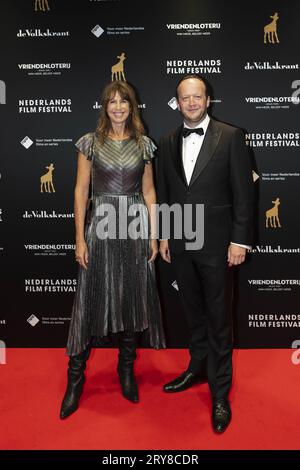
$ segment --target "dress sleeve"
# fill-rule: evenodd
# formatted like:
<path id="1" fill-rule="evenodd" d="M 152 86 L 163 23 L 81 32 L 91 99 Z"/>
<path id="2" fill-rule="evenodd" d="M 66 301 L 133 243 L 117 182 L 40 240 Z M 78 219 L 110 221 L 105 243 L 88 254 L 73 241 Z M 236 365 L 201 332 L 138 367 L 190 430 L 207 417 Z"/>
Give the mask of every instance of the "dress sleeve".
<path id="1" fill-rule="evenodd" d="M 143 159 L 146 164 L 150 164 L 152 159 L 156 156 L 155 155 L 154 153 L 157 148 L 153 141 L 148 137 L 147 136 L 143 136 L 143 142 L 142 140 L 143 148 Z"/>
<path id="2" fill-rule="evenodd" d="M 90 132 L 80 137 L 75 144 L 76 148 L 83 154 L 86 156 L 87 160 L 92 160 L 94 133 Z"/>

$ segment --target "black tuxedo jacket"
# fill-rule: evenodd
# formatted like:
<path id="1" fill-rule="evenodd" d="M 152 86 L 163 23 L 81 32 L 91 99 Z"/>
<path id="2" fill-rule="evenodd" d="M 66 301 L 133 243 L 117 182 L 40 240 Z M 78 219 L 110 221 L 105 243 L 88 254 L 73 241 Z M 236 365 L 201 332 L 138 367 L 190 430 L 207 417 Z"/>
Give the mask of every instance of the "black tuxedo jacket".
<path id="1" fill-rule="evenodd" d="M 167 136 L 162 137 L 159 144 L 157 166 L 157 191 L 159 204 L 180 204 L 183 213 L 184 204 L 190 204 L 193 210 L 193 224 L 196 224 L 195 211 L 196 204 L 204 204 L 204 243 L 202 250 L 206 252 L 220 253 L 226 251 L 230 242 L 252 245 L 253 193 L 253 182 L 250 158 L 245 142 L 243 132 L 239 129 L 215 120 L 211 118 L 204 139 L 190 182 L 187 185 L 182 160 L 182 147 L 181 126 Z M 185 215 L 183 219 L 183 237 L 179 239 L 174 238 L 174 228 L 172 224 L 169 240 L 169 247 L 171 252 L 180 253 L 186 249 L 187 240 L 184 235 L 184 219 L 191 216 Z"/>

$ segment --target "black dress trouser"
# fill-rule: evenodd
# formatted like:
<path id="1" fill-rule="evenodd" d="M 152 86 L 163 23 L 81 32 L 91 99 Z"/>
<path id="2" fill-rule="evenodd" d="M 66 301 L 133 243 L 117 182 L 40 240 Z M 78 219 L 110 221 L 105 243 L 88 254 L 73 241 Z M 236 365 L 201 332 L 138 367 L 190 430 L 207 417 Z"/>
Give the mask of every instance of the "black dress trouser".
<path id="1" fill-rule="evenodd" d="M 205 253 L 201 251 L 185 251 L 180 254 L 171 253 L 171 264 L 175 272 L 180 295 L 189 330 L 189 347 L 191 359 L 188 370 L 196 374 L 205 373 L 204 369 L 206 366 L 209 386 L 213 398 L 227 398 L 232 383 L 232 322 L 230 304 L 231 295 L 229 270 L 227 262 L 227 253 L 217 254 Z"/>

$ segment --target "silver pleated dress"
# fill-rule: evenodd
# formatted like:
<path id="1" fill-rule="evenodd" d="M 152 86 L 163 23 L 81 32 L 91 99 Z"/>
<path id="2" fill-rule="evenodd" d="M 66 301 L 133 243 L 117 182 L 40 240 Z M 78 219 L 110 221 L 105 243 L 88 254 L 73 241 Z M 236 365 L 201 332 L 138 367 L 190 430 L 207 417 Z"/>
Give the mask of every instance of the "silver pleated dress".
<path id="1" fill-rule="evenodd" d="M 124 331 L 139 332 L 147 330 L 150 345 L 156 349 L 165 347 L 159 299 L 156 284 L 154 264 L 147 262 L 150 256 L 149 217 L 146 205 L 142 193 L 142 178 L 145 164 L 150 163 L 154 155 L 155 146 L 151 139 L 144 136 L 140 145 L 132 138 L 121 141 L 117 141 L 107 138 L 102 145 L 95 134 L 91 132 L 79 138 L 75 145 L 92 163 L 92 174 L 93 200 L 91 217 L 85 228 L 85 238 L 88 248 L 89 255 L 88 270 L 79 267 L 76 293 L 74 299 L 66 353 L 70 356 L 80 354 L 90 342 L 108 338 L 110 334 Z"/>

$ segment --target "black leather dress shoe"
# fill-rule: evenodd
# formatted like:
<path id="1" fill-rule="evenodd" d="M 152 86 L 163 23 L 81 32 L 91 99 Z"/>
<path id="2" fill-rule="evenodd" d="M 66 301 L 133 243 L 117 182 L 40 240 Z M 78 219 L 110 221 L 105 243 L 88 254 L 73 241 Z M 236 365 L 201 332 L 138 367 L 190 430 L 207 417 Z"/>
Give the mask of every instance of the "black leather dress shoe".
<path id="1" fill-rule="evenodd" d="M 189 388 L 195 384 L 196 383 L 204 382 L 208 380 L 207 379 L 203 377 L 194 374 L 188 371 L 186 371 L 178 377 L 172 381 L 164 385 L 163 390 L 166 392 L 171 393 L 183 391 Z"/>
<path id="2" fill-rule="evenodd" d="M 213 428 L 216 433 L 223 433 L 227 428 L 231 420 L 231 410 L 230 405 L 228 400 L 223 398 L 219 398 L 221 399 L 214 399 L 213 402 L 213 407 L 212 418 Z"/>

